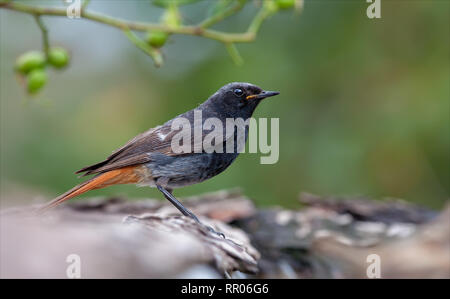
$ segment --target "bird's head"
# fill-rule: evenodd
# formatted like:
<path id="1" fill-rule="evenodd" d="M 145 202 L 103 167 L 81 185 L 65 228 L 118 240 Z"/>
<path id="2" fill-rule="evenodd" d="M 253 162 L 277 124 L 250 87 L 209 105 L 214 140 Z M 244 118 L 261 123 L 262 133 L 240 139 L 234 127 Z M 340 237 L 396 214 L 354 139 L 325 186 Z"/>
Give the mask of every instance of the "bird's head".
<path id="1" fill-rule="evenodd" d="M 266 91 L 255 85 L 249 83 L 237 82 L 233 82 L 222 87 L 213 95 L 212 95 L 208 101 L 213 105 L 223 111 L 236 117 L 249 118 L 260 101 L 268 97 L 274 96 L 279 94 L 279 92 L 273 91 Z"/>

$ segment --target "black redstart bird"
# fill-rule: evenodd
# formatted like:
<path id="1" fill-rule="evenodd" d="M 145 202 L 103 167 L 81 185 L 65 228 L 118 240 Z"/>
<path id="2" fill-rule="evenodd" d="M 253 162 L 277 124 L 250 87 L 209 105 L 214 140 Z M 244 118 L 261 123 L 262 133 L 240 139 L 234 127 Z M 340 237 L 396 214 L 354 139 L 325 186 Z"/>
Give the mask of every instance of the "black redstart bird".
<path id="1" fill-rule="evenodd" d="M 201 182 L 215 176 L 225 170 L 235 159 L 240 152 L 236 149 L 238 142 L 237 137 L 238 133 L 236 129 L 230 134 L 224 132 L 223 140 L 233 139 L 233 151 L 226 151 L 224 141 L 222 152 L 217 150 L 212 152 L 200 147 L 200 151 L 196 150 L 209 131 L 201 130 L 201 138 L 189 138 L 192 152 L 180 152 L 174 150 L 172 142 L 175 135 L 181 131 L 173 129 L 174 123 L 183 120 L 189 123 L 191 132 L 195 131 L 198 126 L 203 126 L 205 119 L 214 118 L 225 124 L 227 119 L 249 119 L 262 99 L 280 94 L 279 92 L 265 91 L 255 85 L 247 83 L 229 83 L 221 88 L 204 102 L 196 108 L 180 115 L 160 126 L 151 129 L 137 136 L 111 154 L 106 160 L 84 168 L 76 172 L 85 175 L 96 174 L 93 178 L 80 184 L 41 207 L 40 212 L 45 211 L 67 200 L 93 189 L 98 189 L 118 184 L 134 184 L 155 187 L 183 214 L 192 218 L 199 223 L 198 218 L 181 204 L 172 194 L 173 189 Z M 201 122 L 195 121 L 195 114 L 201 111 Z M 248 121 L 245 125 L 245 142 L 248 136 Z M 214 144 L 216 149 L 222 144 Z"/>

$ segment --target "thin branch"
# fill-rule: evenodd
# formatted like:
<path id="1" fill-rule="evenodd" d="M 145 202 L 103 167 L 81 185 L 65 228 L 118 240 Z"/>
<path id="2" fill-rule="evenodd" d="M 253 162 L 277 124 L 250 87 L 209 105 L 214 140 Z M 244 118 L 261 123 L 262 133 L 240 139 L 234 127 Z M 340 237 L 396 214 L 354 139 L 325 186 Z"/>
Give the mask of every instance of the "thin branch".
<path id="1" fill-rule="evenodd" d="M 199 36 L 219 41 L 225 43 L 252 42 L 255 38 L 254 34 L 246 32 L 242 33 L 227 33 L 214 30 L 206 29 L 196 26 L 181 26 L 176 28 L 163 24 L 159 24 L 144 22 L 138 22 L 128 21 L 120 19 L 97 13 L 94 13 L 82 10 L 80 17 L 93 21 L 116 27 L 122 30 L 150 31 L 157 30 L 172 34 L 179 34 Z M 36 7 L 24 4 L 13 2 L 0 2 L 0 8 L 3 8 L 39 16 L 43 15 L 52 16 L 66 16 L 66 8 L 40 7 Z"/>
<path id="2" fill-rule="evenodd" d="M 238 0 L 235 4 L 229 7 L 225 10 L 221 12 L 214 15 L 200 23 L 198 26 L 202 28 L 207 28 L 215 24 L 232 15 L 239 11 L 244 7 L 245 3 L 244 1 Z"/>
<path id="3" fill-rule="evenodd" d="M 226 48 L 229 54 L 233 61 L 236 65 L 240 66 L 243 64 L 243 60 L 237 49 L 235 45 L 231 43 L 227 43 L 229 44 L 226 44 Z"/>
<path id="4" fill-rule="evenodd" d="M 34 15 L 35 19 L 42 33 L 42 41 L 43 51 L 47 59 L 48 59 L 49 53 L 49 46 L 48 31 L 41 19 L 42 18 L 38 15 Z"/>
<path id="5" fill-rule="evenodd" d="M 265 19 L 272 15 L 273 13 L 273 9 L 272 11 L 271 5 L 275 5 L 273 3 L 266 0 L 265 0 L 262 7 L 260 9 L 250 24 L 248 29 L 247 32 L 252 33 L 256 35 Z"/>
<path id="6" fill-rule="evenodd" d="M 81 6 L 81 10 L 84 11 L 87 7 L 89 4 L 91 0 L 84 0 Z"/>
<path id="7" fill-rule="evenodd" d="M 123 31 L 130 41 L 134 44 L 145 53 L 151 57 L 154 61 L 156 67 L 160 67 L 163 63 L 163 58 L 160 51 L 157 49 L 151 47 L 144 41 L 131 31 L 127 29 L 124 29 Z"/>
<path id="8" fill-rule="evenodd" d="M 274 7 L 275 3 L 267 0 L 263 0 L 263 4 L 251 22 L 246 32 L 240 33 L 228 33 L 209 29 L 207 28 L 232 15 L 243 8 L 245 1 L 238 0 L 235 4 L 209 18 L 195 26 L 186 26 L 182 25 L 176 27 L 165 24 L 158 24 L 146 22 L 135 22 L 120 19 L 98 13 L 88 12 L 86 9 L 91 0 L 84 0 L 80 14 L 82 18 L 121 29 L 129 39 L 134 44 L 154 59 L 156 65 L 161 66 L 163 59 L 160 50 L 151 47 L 131 31 L 144 31 L 146 32 L 155 30 L 164 32 L 168 34 L 178 34 L 198 36 L 218 41 L 224 43 L 233 60 L 238 64 L 242 64 L 242 59 L 234 44 L 254 41 L 263 21 L 274 13 L 278 9 Z M 48 57 L 49 46 L 47 30 L 41 20 L 40 16 L 67 16 L 66 8 L 48 7 L 37 7 L 20 3 L 13 2 L 6 0 L 0 0 L 0 8 L 2 8 L 30 14 L 34 16 L 43 34 L 43 43 L 44 51 Z"/>

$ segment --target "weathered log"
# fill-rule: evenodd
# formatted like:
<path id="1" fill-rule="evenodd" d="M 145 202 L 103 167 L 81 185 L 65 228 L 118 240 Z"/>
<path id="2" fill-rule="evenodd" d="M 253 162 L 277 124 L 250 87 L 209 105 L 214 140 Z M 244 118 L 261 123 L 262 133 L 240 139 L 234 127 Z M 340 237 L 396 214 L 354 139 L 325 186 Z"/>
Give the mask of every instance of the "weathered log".
<path id="1" fill-rule="evenodd" d="M 229 276 L 235 271 L 246 273 L 256 273 L 259 254 L 249 243 L 247 236 L 240 229 L 233 228 L 223 222 L 205 217 L 200 217 L 204 223 L 227 235 L 225 240 L 187 217 L 180 216 L 176 210 L 162 201 L 157 200 L 127 201 L 117 198 L 107 200 L 97 199 L 76 202 L 62 206 L 44 215 L 36 216 L 32 214 L 33 206 L 4 210 L 1 216 L 1 277 L 66 277 L 67 257 L 76 254 L 80 259 L 81 277 L 87 278 L 96 277 L 124 278 L 137 277 L 157 278 L 166 277 L 222 277 Z M 221 192 L 203 197 L 200 205 L 196 198 L 189 199 L 187 204 L 202 215 L 214 214 L 217 218 L 240 217 L 253 211 L 253 205 L 234 192 Z"/>
<path id="2" fill-rule="evenodd" d="M 306 206 L 298 211 L 279 209 L 258 210 L 253 216 L 238 220 L 234 224 L 246 231 L 251 238 L 251 242 L 261 254 L 258 277 L 299 278 L 366 278 L 371 261 L 370 257 L 375 253 L 380 259 L 380 272 L 382 278 L 415 278 L 419 277 L 430 278 L 450 278 L 450 203 L 439 217 L 437 213 L 400 200 L 373 200 L 361 198 L 325 198 L 309 194 L 302 194 L 299 201 Z"/>
<path id="3" fill-rule="evenodd" d="M 300 198 L 303 208 L 296 210 L 288 210 L 280 208 L 256 209 L 251 200 L 235 190 L 218 192 L 184 199 L 184 204 L 200 216 L 202 221 L 227 235 L 225 240 L 190 219 L 180 215 L 174 207 L 162 200 L 127 200 L 119 198 L 81 200 L 64 205 L 41 217 L 30 216 L 31 207 L 10 208 L 1 212 L 0 277 L 65 277 L 69 265 L 66 261 L 67 255 L 76 254 L 81 258 L 81 277 L 212 278 L 216 277 L 283 278 L 366 278 L 368 271 L 368 257 L 375 254 L 380 258 L 381 277 L 390 278 L 416 277 L 433 278 L 450 278 L 450 204 L 441 214 L 400 200 L 372 200 L 364 198 L 325 198 L 309 194 L 302 194 Z"/>

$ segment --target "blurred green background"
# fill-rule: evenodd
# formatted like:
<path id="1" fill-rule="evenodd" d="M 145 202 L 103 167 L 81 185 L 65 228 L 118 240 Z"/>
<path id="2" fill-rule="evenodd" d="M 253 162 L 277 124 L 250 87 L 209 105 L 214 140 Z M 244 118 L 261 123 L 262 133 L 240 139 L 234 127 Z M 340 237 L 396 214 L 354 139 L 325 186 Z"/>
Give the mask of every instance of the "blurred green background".
<path id="1" fill-rule="evenodd" d="M 29 50 L 41 48 L 41 35 L 32 16 L 0 9 L 1 142 L 0 159 L 2 205 L 9 205 L 50 199 L 81 181 L 73 172 L 85 166 L 99 161 L 135 135 L 199 104 L 221 86 L 232 81 L 252 82 L 266 89 L 282 91 L 280 96 L 262 103 L 254 117 L 280 117 L 280 160 L 274 165 L 260 165 L 260 154 L 244 154 L 224 173 L 206 182 L 174 191 L 179 197 L 239 186 L 261 206 L 274 205 L 296 207 L 298 194 L 302 191 L 326 195 L 361 195 L 373 197 L 398 197 L 437 209 L 448 199 L 450 190 L 449 23 L 449 1 L 382 1 L 382 19 L 367 19 L 365 1 L 306 1 L 302 15 L 294 15 L 292 11 L 280 12 L 264 23 L 255 43 L 237 45 L 245 61 L 241 67 L 235 66 L 221 43 L 202 38 L 186 36 L 172 36 L 169 44 L 164 47 L 165 65 L 156 70 L 151 59 L 131 44 L 119 30 L 86 20 L 72 20 L 62 17 L 43 17 L 50 31 L 50 43 L 70 48 L 72 57 L 71 66 L 63 71 L 52 71 L 48 83 L 38 96 L 29 98 L 15 75 L 13 68 L 16 57 Z M 94 1 L 89 5 L 90 9 L 130 20 L 157 21 L 162 10 L 151 5 L 149 1 Z M 163 197 L 154 189 L 130 186 L 112 187 L 91 192 L 85 196 L 125 194 L 131 197 Z M 244 31 L 256 10 L 251 0 L 244 10 L 215 28 L 228 31 Z M 184 23 L 193 24 L 205 17 L 212 0 L 183 7 Z M 28 1 L 32 4 L 63 5 L 61 1 Z"/>

